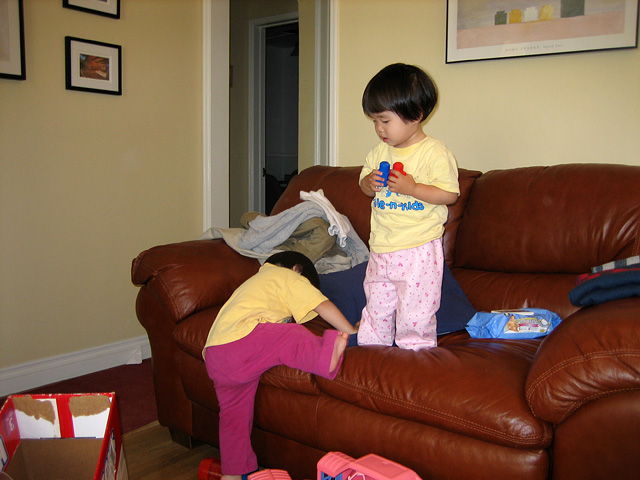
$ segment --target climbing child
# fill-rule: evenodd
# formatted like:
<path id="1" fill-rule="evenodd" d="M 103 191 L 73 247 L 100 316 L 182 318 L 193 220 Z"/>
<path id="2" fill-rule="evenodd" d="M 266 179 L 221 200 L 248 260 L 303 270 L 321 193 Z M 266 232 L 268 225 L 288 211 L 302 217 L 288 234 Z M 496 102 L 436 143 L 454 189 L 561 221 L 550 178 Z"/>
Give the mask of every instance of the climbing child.
<path id="1" fill-rule="evenodd" d="M 213 381 L 220 408 L 219 417 L 219 435 L 223 480 L 235 480 L 258 469 L 256 456 L 252 448 L 250 438 L 252 428 L 255 396 L 261 374 L 278 365 L 285 365 L 331 379 L 337 375 L 349 335 L 357 331 L 346 319 L 337 307 L 320 292 L 318 275 L 312 262 L 301 253 L 290 251 L 275 254 L 268 258 L 258 272 L 239 287 L 222 307 L 211 328 L 203 353 L 208 374 Z M 327 329 L 322 337 L 316 336 L 301 324 L 318 315 L 338 330 Z"/>

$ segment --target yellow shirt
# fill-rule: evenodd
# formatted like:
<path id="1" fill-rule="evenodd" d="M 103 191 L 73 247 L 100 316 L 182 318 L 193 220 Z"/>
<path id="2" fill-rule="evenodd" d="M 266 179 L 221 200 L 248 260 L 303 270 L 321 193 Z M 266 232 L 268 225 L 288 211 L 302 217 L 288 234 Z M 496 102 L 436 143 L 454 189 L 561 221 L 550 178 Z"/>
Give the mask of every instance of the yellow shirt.
<path id="1" fill-rule="evenodd" d="M 256 274 L 240 285 L 220 310 L 210 330 L 204 349 L 210 346 L 230 343 L 246 336 L 260 323 L 286 323 L 292 318 L 298 323 L 303 323 L 315 317 L 317 313 L 312 310 L 328 299 L 303 276 L 287 268 L 265 263 Z"/>
<path id="2" fill-rule="evenodd" d="M 382 188 L 375 196 L 372 202 L 371 231 L 369 242 L 370 249 L 376 253 L 385 253 L 412 248 L 425 244 L 442 236 L 448 213 L 447 205 L 433 205 L 409 196 L 391 192 L 386 188 Z M 453 155 L 442 142 L 428 136 L 417 143 L 405 148 L 395 148 L 382 142 L 371 150 L 367 156 L 360 177 L 360 181 L 373 170 L 378 169 L 381 161 L 388 161 L 392 169 L 395 162 L 403 162 L 404 171 L 412 176 L 417 183 L 435 186 L 443 190 L 459 194 L 458 173 L 456 161 Z"/>

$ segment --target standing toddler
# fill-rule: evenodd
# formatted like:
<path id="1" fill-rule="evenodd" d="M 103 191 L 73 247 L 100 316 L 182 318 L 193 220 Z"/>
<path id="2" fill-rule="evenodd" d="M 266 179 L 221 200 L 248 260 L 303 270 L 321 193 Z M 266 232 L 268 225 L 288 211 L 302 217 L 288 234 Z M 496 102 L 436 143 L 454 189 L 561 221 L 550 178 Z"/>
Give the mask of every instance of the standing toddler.
<path id="1" fill-rule="evenodd" d="M 404 64 L 394 64 L 386 67 L 373 77 L 365 88 L 362 100 L 363 111 L 372 121 L 381 142 L 368 153 L 360 177 L 360 185 L 363 192 L 373 198 L 371 218 L 370 253 L 364 285 L 367 302 L 362 314 L 358 336 L 358 345 L 396 345 L 402 348 L 417 350 L 437 346 L 435 313 L 439 310 L 444 260 L 441 237 L 448 214 L 447 205 L 454 203 L 459 196 L 458 173 L 455 158 L 443 143 L 425 134 L 421 126 L 437 104 L 437 90 L 429 76 L 418 67 Z M 385 160 L 391 167 L 386 183 L 379 165 Z"/>

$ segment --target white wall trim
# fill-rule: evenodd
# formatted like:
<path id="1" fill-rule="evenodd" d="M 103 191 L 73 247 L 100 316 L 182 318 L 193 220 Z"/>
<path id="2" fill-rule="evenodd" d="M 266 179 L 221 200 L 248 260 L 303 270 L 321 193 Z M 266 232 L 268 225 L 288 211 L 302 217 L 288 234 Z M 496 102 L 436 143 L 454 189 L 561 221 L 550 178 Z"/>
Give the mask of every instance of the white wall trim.
<path id="1" fill-rule="evenodd" d="M 147 335 L 142 336 L 102 346 L 43 359 L 0 369 L 0 397 L 15 393 L 36 388 L 45 385 L 121 365 L 139 363 L 144 359 L 152 357 Z"/>
<path id="2" fill-rule="evenodd" d="M 264 212 L 265 203 L 264 198 L 264 180 L 262 176 L 262 167 L 264 167 L 264 131 L 263 124 L 260 120 L 264 115 L 264 56 L 265 40 L 263 39 L 264 29 L 260 28 L 260 19 L 254 19 L 249 21 L 248 43 L 249 47 L 248 52 L 248 123 L 247 127 L 248 143 L 248 210 L 260 212 Z"/>
<path id="3" fill-rule="evenodd" d="M 320 0 L 315 2 L 315 23 L 314 56 L 315 60 L 314 71 L 314 165 L 330 165 L 329 142 L 330 88 L 330 46 L 328 40 L 330 25 L 330 4 L 328 0 Z"/>
<path id="4" fill-rule="evenodd" d="M 338 15 L 338 0 L 329 0 L 329 73 L 328 77 L 329 81 L 328 122 L 328 165 L 333 166 L 338 166 L 337 152 L 338 150 L 338 123 L 337 118 L 338 100 L 337 96 L 338 68 L 338 25 L 337 21 Z"/>
<path id="5" fill-rule="evenodd" d="M 229 0 L 203 0 L 203 87 L 202 149 L 203 159 L 203 232 L 212 227 L 228 227 L 229 223 L 229 22 Z"/>
<path id="6" fill-rule="evenodd" d="M 202 144 L 203 166 L 203 232 L 212 227 L 212 194 L 213 182 L 211 174 L 212 170 L 211 159 L 212 154 L 211 123 L 211 115 L 212 111 L 211 100 L 211 20 L 212 10 L 210 1 L 203 1 L 203 42 L 202 47 L 203 51 L 202 68 Z"/>
<path id="7" fill-rule="evenodd" d="M 337 23 L 336 18 L 337 0 L 320 0 L 315 3 L 315 56 L 314 101 L 315 105 L 314 146 L 314 165 L 328 165 L 333 166 L 337 165 L 335 136 L 336 132 L 336 127 L 335 123 L 337 103 L 335 98 L 336 92 L 336 57 L 337 51 L 335 39 Z"/>

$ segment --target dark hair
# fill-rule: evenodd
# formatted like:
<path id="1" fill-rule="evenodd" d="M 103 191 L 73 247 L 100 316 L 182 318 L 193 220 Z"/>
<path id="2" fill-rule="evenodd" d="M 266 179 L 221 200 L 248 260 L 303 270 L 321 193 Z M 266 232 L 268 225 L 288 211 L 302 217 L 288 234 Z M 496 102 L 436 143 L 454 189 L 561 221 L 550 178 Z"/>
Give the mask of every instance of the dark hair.
<path id="1" fill-rule="evenodd" d="M 397 63 L 385 67 L 370 80 L 363 93 L 362 106 L 365 114 L 369 116 L 386 111 L 392 111 L 405 121 L 424 121 L 434 109 L 437 102 L 438 95 L 436 87 L 432 80 L 423 70 L 416 66 Z"/>
<path id="2" fill-rule="evenodd" d="M 300 274 L 309 280 L 312 285 L 319 289 L 320 289 L 320 280 L 316 268 L 309 258 L 303 254 L 295 251 L 286 251 L 273 254 L 264 262 L 290 269 L 293 269 L 297 264 L 300 268 Z"/>

